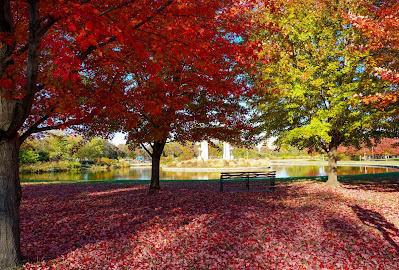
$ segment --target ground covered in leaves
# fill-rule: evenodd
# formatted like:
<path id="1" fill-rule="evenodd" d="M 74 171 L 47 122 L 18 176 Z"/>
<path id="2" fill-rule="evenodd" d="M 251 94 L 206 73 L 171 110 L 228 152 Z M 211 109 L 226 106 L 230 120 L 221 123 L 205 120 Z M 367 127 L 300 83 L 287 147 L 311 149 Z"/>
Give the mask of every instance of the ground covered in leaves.
<path id="1" fill-rule="evenodd" d="M 21 237 L 23 254 L 29 259 L 22 269 L 399 269 L 399 191 L 397 187 L 362 186 L 346 184 L 336 189 L 325 187 L 322 183 L 302 181 L 278 185 L 275 191 L 219 193 L 217 182 L 190 182 L 162 183 L 163 190 L 158 194 L 148 195 L 147 185 L 129 184 L 76 184 L 24 185 L 21 212 Z"/>

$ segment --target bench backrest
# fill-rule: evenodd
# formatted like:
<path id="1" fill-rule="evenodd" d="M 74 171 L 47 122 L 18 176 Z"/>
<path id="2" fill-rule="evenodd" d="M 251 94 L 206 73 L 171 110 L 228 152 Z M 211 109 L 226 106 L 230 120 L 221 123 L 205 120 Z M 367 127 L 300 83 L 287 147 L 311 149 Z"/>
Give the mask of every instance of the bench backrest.
<path id="1" fill-rule="evenodd" d="M 244 179 L 263 178 L 275 178 L 276 174 L 276 171 L 270 171 L 268 172 L 222 172 L 221 175 L 220 179 L 222 180 L 227 179 Z"/>

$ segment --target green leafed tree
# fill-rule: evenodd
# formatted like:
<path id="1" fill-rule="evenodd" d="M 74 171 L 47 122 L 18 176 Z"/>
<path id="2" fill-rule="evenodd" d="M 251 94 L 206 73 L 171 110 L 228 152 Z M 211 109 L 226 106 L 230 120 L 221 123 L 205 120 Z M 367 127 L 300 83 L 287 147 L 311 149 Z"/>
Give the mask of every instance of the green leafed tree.
<path id="1" fill-rule="evenodd" d="M 363 103 L 361 97 L 372 95 L 390 89 L 375 73 L 375 63 L 368 51 L 362 48 L 367 41 L 347 20 L 347 13 L 355 7 L 353 1 L 337 0 L 293 0 L 291 1 L 281 1 L 281 7 L 278 13 L 271 13 L 266 9 L 256 10 L 259 23 L 271 22 L 280 27 L 277 33 L 260 30 L 254 36 L 262 41 L 263 47 L 259 58 L 263 60 L 259 70 L 259 98 L 257 102 L 260 113 L 261 128 L 265 131 L 267 137 L 277 137 L 276 145 L 293 145 L 327 153 L 328 157 L 328 185 L 338 186 L 337 173 L 337 148 L 341 145 L 358 145 L 362 143 L 370 143 L 370 138 L 378 138 L 388 131 L 389 125 L 389 113 Z"/>
<path id="2" fill-rule="evenodd" d="M 76 157 L 80 159 L 84 159 L 93 160 L 96 158 L 100 158 L 104 156 L 104 150 L 106 142 L 107 141 L 103 139 L 98 137 L 95 137 L 83 145 L 74 155 Z"/>

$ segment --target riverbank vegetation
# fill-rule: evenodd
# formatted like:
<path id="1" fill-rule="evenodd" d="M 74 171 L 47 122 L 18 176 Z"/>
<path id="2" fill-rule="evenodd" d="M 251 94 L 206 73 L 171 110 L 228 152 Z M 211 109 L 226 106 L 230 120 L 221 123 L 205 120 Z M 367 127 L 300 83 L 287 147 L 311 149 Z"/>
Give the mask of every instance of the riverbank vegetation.
<path id="1" fill-rule="evenodd" d="M 130 165 L 121 158 L 125 156 L 125 152 L 109 142 L 108 140 L 96 137 L 91 139 L 85 139 L 81 136 L 76 134 L 51 133 L 43 138 L 27 140 L 22 146 L 19 154 L 20 164 L 20 171 L 24 173 L 61 172 L 62 171 L 76 171 L 90 169 L 100 169 L 125 167 Z"/>
<path id="2" fill-rule="evenodd" d="M 102 169 L 124 167 L 130 166 L 130 164 L 148 162 L 151 158 L 143 148 L 139 147 L 132 148 L 127 145 L 122 144 L 117 146 L 111 144 L 108 140 L 97 137 L 89 139 L 84 139 L 81 135 L 62 133 L 50 133 L 46 136 L 42 138 L 28 140 L 22 145 L 20 153 L 20 171 L 24 173 L 36 173 L 70 171 L 76 171 L 92 169 Z M 206 161 L 202 161 L 198 160 L 199 150 L 200 146 L 195 143 L 181 143 L 171 142 L 166 144 L 162 155 L 161 162 L 163 166 L 172 167 L 179 167 L 183 168 L 188 167 L 216 168 L 227 167 L 261 167 L 269 165 L 268 160 L 273 159 L 300 158 L 308 158 L 310 157 L 305 150 L 298 150 L 297 148 L 289 146 L 278 151 L 273 150 L 264 145 L 253 146 L 248 148 L 242 147 L 234 147 L 232 150 L 233 160 L 228 161 L 223 159 L 223 144 L 220 142 L 216 142 L 209 146 L 209 154 L 210 160 Z"/>
<path id="3" fill-rule="evenodd" d="M 20 171 L 24 173 L 35 173 L 88 170 L 93 169 L 106 169 L 127 167 L 135 163 L 142 163 L 147 161 L 151 158 L 145 150 L 139 147 L 133 148 L 123 144 L 117 146 L 104 139 L 98 137 L 86 139 L 77 134 L 58 133 L 49 133 L 43 138 L 27 140 L 22 146 L 20 153 Z M 301 150 L 292 146 L 285 146 L 278 150 L 271 149 L 265 144 L 249 147 L 232 147 L 233 160 L 223 160 L 223 143 L 216 142 L 209 146 L 209 161 L 198 160 L 200 146 L 195 143 L 188 143 L 184 144 L 173 142 L 166 144 L 162 155 L 161 164 L 165 167 L 188 168 L 211 168 L 234 167 L 260 167 L 269 166 L 271 162 L 282 160 L 305 160 L 309 162 L 327 159 L 318 153 Z M 347 147 L 343 146 L 338 147 L 339 160 L 347 162 L 358 161 L 389 160 L 389 164 L 396 164 L 394 157 L 399 156 L 399 139 L 385 139 L 374 143 L 372 148 L 366 147 L 358 149 L 352 146 Z"/>

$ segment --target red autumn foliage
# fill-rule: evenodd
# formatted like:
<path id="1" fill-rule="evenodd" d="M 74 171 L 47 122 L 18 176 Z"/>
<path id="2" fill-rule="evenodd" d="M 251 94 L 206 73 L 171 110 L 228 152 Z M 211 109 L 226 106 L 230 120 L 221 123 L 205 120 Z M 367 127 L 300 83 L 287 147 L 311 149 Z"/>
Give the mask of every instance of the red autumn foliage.
<path id="1" fill-rule="evenodd" d="M 371 147 L 364 147 L 359 149 L 353 146 L 340 146 L 337 151 L 341 154 L 351 155 L 353 156 L 366 155 L 370 156 L 374 154 L 374 155 L 379 156 L 390 156 L 395 155 L 393 156 L 399 155 L 399 139 L 386 138 L 382 139 L 381 140 L 381 141 L 377 143 L 373 140 L 370 141 L 374 145 L 371 149 Z"/>
<path id="2" fill-rule="evenodd" d="M 127 87 L 123 77 L 130 73 L 144 72 L 148 81 L 161 81 L 161 70 L 172 63 L 184 61 L 186 66 L 195 66 L 195 72 L 206 74 L 220 74 L 225 68 L 222 62 L 215 61 L 226 56 L 241 64 L 247 63 L 250 51 L 257 45 L 237 46 L 231 40 L 235 37 L 245 37 L 251 28 L 251 21 L 244 17 L 244 12 L 253 8 L 256 1 L 184 1 L 126 1 L 116 4 L 112 1 L 48 1 L 44 4 L 36 1 L 41 14 L 37 40 L 40 44 L 37 58 L 32 60 L 39 68 L 35 85 L 27 85 L 27 79 L 24 72 L 28 57 L 28 26 L 28 14 L 26 10 L 30 8 L 26 2 L 11 1 L 11 8 L 15 23 L 12 33 L 1 33 L 0 38 L 11 45 L 13 65 L 8 65 L 1 74 L 0 83 L 11 97 L 22 100 L 29 98 L 34 94 L 33 108 L 23 131 L 37 124 L 29 133 L 76 124 L 89 121 L 105 107 L 113 107 L 113 111 L 119 112 L 117 104 L 125 98 L 117 89 L 123 89 Z M 149 109 L 152 104 L 150 91 L 145 100 Z M 227 94 L 228 90 L 214 87 L 213 91 Z M 229 42 L 223 35 L 232 35 Z"/>
<path id="3" fill-rule="evenodd" d="M 280 183 L 274 192 L 255 192 L 219 193 L 217 182 L 167 182 L 159 194 L 148 196 L 146 184 L 80 184 L 24 185 L 23 189 L 25 196 L 21 210 L 22 239 L 23 253 L 29 260 L 22 269 L 383 269 L 391 270 L 399 268 L 399 203 L 397 199 L 398 186 L 364 186 L 344 185 L 336 189 L 326 187 L 320 183 L 304 182 Z"/>
<path id="4" fill-rule="evenodd" d="M 251 95 L 245 76 L 255 58 L 254 50 L 259 45 L 248 37 L 253 21 L 248 11 L 255 6 L 241 3 L 228 6 L 221 1 L 213 4 L 199 14 L 195 14 L 196 5 L 180 11 L 179 15 L 168 20 L 169 25 L 165 28 L 163 22 L 157 22 L 156 26 L 147 30 L 153 34 L 141 38 L 152 46 L 142 47 L 142 56 L 140 64 L 135 62 L 135 54 L 131 55 L 132 48 L 128 46 L 121 46 L 121 50 L 126 52 L 128 56 L 124 59 L 129 65 L 134 64 L 130 69 L 126 68 L 118 76 L 124 85 L 110 89 L 111 98 L 103 97 L 109 101 L 97 115 L 92 123 L 85 125 L 86 132 L 98 133 L 121 131 L 127 133 L 128 143 L 141 145 L 152 158 L 153 163 L 151 188 L 159 189 L 159 162 L 165 143 L 171 140 L 180 142 L 195 141 L 214 138 L 249 144 L 251 127 L 249 123 L 249 108 L 243 106 L 244 97 Z"/>
<path id="5" fill-rule="evenodd" d="M 4 223 L 2 233 L 12 236 L 1 242 L 0 249 L 1 254 L 0 267 L 15 267 L 21 259 L 19 248 L 19 229 L 18 208 L 21 197 L 18 173 L 18 153 L 20 144 L 31 134 L 57 128 L 63 128 L 96 120 L 96 116 L 102 112 L 104 108 L 113 108 L 111 113 L 122 113 L 124 106 L 115 106 L 123 101 L 123 94 L 119 90 L 127 87 L 124 75 L 144 68 L 150 82 L 159 80 L 159 70 L 178 53 L 184 55 L 186 60 L 198 61 L 197 68 L 208 69 L 210 73 L 215 66 L 201 65 L 201 60 L 213 53 L 229 55 L 233 52 L 235 61 L 242 63 L 246 55 L 240 53 L 254 48 L 249 47 L 238 50 L 235 46 L 213 46 L 207 42 L 205 47 L 201 45 L 201 39 L 211 39 L 215 45 L 224 42 L 224 37 L 215 35 L 216 28 L 227 36 L 230 30 L 233 38 L 237 34 L 249 31 L 250 21 L 245 20 L 241 12 L 253 9 L 257 1 L 210 0 L 190 1 L 165 0 L 161 1 L 141 0 L 136 1 L 92 0 L 41 0 L 15 1 L 5 0 L 0 3 L 0 157 L 0 193 L 5 195 L 0 197 L 8 209 L 2 209 Z M 105 127 L 97 126 L 100 130 Z"/>
<path id="6" fill-rule="evenodd" d="M 367 44 L 362 44 L 360 49 L 371 49 L 375 57 L 375 61 L 380 67 L 376 69 L 376 73 L 381 76 L 384 80 L 388 80 L 395 84 L 399 83 L 399 63 L 398 59 L 399 41 L 399 22 L 397 19 L 399 15 L 399 2 L 395 0 L 371 1 L 360 1 L 359 6 L 363 7 L 363 12 L 355 13 L 350 13 L 349 17 L 354 25 L 362 30 L 364 34 L 364 38 L 368 40 Z M 395 91 L 389 90 L 383 92 L 379 95 L 367 97 L 363 97 L 363 101 L 373 103 L 382 108 L 398 101 L 398 96 Z"/>

